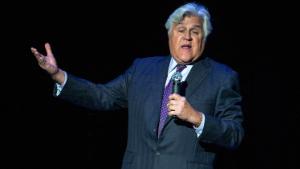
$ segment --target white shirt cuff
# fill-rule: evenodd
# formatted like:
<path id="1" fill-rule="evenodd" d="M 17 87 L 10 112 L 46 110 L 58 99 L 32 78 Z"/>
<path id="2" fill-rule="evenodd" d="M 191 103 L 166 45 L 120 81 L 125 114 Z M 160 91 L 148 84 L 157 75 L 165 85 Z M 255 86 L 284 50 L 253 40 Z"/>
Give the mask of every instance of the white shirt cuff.
<path id="1" fill-rule="evenodd" d="M 64 74 L 65 78 L 63 84 L 61 84 L 61 85 L 57 83 L 55 84 L 56 90 L 56 96 L 59 96 L 61 92 L 62 91 L 65 84 L 66 84 L 67 78 L 67 74 L 64 70 Z"/>
<path id="2" fill-rule="evenodd" d="M 202 134 L 205 122 L 205 116 L 202 112 L 202 120 L 199 127 L 196 127 L 194 126 L 195 131 L 197 135 L 198 138 L 201 134 Z"/>

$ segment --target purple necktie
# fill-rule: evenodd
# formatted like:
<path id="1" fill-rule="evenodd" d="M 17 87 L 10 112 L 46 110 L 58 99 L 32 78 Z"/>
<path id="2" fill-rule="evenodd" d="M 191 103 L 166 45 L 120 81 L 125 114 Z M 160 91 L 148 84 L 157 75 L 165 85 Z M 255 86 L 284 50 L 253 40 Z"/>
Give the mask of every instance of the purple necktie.
<path id="1" fill-rule="evenodd" d="M 158 137 L 159 137 L 164 125 L 166 119 L 168 115 L 168 109 L 167 104 L 169 99 L 168 98 L 169 96 L 172 92 L 173 85 L 172 78 L 171 78 L 168 83 L 164 90 L 164 92 L 162 102 L 161 108 L 160 119 L 158 129 Z M 177 65 L 176 68 L 176 72 L 180 72 L 187 67 L 185 66 L 187 65 Z M 176 74 L 175 72 L 173 75 Z"/>

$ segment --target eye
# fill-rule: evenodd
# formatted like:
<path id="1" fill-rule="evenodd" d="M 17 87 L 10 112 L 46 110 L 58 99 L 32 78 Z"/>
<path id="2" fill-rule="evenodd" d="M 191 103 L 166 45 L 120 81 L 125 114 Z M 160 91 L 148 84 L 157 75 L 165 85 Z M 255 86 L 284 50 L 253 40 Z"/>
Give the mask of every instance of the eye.
<path id="1" fill-rule="evenodd" d="M 191 33 L 195 35 L 199 35 L 201 32 L 201 30 L 197 29 L 193 29 L 192 28 Z"/>
<path id="2" fill-rule="evenodd" d="M 199 33 L 199 31 L 192 31 L 193 34 L 198 35 Z"/>
<path id="3" fill-rule="evenodd" d="M 177 31 L 181 33 L 182 33 L 186 30 L 183 28 L 178 28 Z"/>

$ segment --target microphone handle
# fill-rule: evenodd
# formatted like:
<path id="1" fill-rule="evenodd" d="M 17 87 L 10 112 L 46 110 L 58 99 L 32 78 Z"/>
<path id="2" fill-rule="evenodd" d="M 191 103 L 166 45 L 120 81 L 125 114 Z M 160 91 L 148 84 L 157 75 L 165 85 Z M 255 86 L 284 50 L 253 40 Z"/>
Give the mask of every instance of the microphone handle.
<path id="1" fill-rule="evenodd" d="M 180 94 L 180 80 L 175 80 L 174 78 L 173 83 L 172 93 Z M 177 118 L 175 115 L 170 118 L 174 119 L 178 119 Z"/>
<path id="2" fill-rule="evenodd" d="M 172 93 L 180 94 L 180 80 L 173 80 L 173 84 Z"/>

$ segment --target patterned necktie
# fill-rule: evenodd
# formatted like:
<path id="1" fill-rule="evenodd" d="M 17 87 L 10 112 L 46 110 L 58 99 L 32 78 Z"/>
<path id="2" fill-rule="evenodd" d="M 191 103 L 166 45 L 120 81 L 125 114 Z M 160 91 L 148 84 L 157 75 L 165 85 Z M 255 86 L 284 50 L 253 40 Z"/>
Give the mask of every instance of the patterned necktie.
<path id="1" fill-rule="evenodd" d="M 168 109 L 167 104 L 169 99 L 168 98 L 169 96 L 172 92 L 173 85 L 172 78 L 171 78 L 168 83 L 164 90 L 164 92 L 162 102 L 161 108 L 160 119 L 158 129 L 158 137 L 159 137 L 164 125 L 166 119 L 168 115 Z M 176 73 L 173 74 L 179 73 L 184 69 L 186 68 L 186 65 L 177 65 L 176 68 Z"/>

